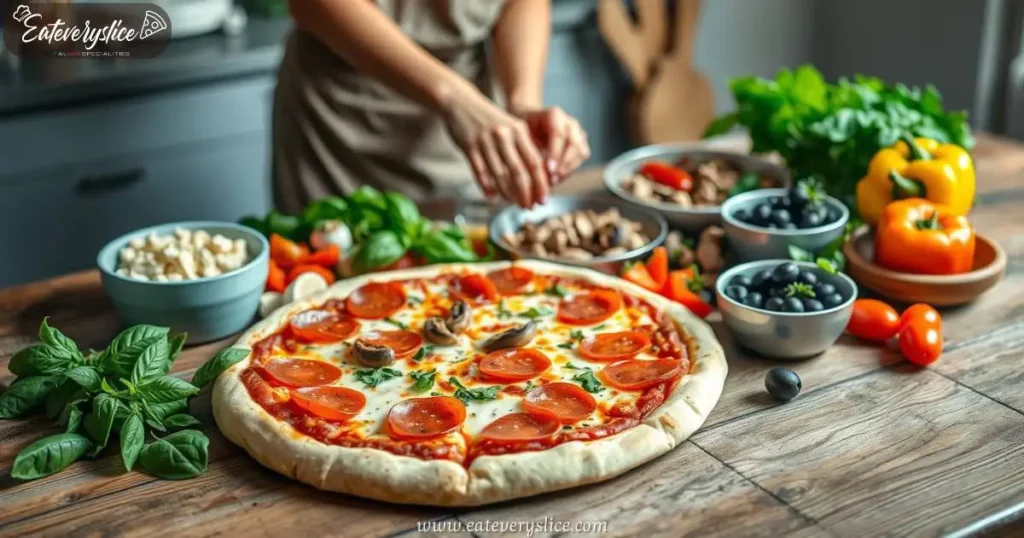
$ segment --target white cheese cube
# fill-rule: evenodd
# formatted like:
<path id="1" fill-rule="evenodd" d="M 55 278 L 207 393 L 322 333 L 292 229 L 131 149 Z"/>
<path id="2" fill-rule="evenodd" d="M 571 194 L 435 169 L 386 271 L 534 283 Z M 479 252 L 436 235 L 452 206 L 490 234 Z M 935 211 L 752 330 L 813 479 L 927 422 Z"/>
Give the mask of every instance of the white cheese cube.
<path id="1" fill-rule="evenodd" d="M 130 273 L 129 269 L 125 267 L 120 267 L 122 268 L 117 269 L 116 274 L 123 277 L 129 277 Z"/>
<path id="2" fill-rule="evenodd" d="M 244 256 L 247 256 L 247 242 L 243 239 L 239 238 L 234 240 L 233 245 L 233 252 L 240 253 Z"/>
<path id="3" fill-rule="evenodd" d="M 168 281 L 168 277 L 162 273 L 155 276 L 154 280 L 158 282 L 166 282 Z"/>
<path id="4" fill-rule="evenodd" d="M 140 250 L 146 247 L 146 243 L 145 238 L 140 236 L 130 238 L 129 243 L 130 247 L 136 250 Z"/>
<path id="5" fill-rule="evenodd" d="M 205 278 L 214 277 L 222 274 L 222 271 L 215 265 L 211 266 L 206 266 L 202 268 L 200 275 Z"/>
<path id="6" fill-rule="evenodd" d="M 131 278 L 142 281 L 149 281 L 148 277 L 144 274 L 137 272 L 131 272 L 130 274 L 130 278 Z"/>
<path id="7" fill-rule="evenodd" d="M 177 240 L 178 244 L 186 244 L 191 242 L 192 232 L 189 230 L 184 228 L 178 227 L 173 232 L 173 234 Z"/>
<path id="8" fill-rule="evenodd" d="M 195 260 L 192 254 L 186 252 L 181 254 L 175 262 L 175 265 L 179 272 L 187 279 L 192 279 L 196 278 L 196 269 L 197 269 Z"/>
<path id="9" fill-rule="evenodd" d="M 168 281 L 175 282 L 184 280 L 183 276 L 179 273 L 173 272 L 175 273 L 168 273 L 166 276 L 168 280 Z"/>
<path id="10" fill-rule="evenodd" d="M 130 247 L 126 247 L 121 249 L 119 253 L 119 259 L 122 264 L 128 264 L 132 262 L 136 257 L 137 253 L 136 249 Z"/>
<path id="11" fill-rule="evenodd" d="M 193 246 L 197 249 L 201 249 L 205 247 L 210 241 L 210 235 L 204 230 L 196 230 L 192 235 L 192 242 Z"/>

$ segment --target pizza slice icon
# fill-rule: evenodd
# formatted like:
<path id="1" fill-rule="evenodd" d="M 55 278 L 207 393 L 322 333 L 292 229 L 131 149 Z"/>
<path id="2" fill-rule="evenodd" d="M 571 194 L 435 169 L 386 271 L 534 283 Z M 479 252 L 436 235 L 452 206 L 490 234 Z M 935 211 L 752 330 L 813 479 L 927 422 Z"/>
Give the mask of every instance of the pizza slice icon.
<path id="1" fill-rule="evenodd" d="M 154 12 L 147 10 L 145 13 L 144 20 L 139 33 L 140 39 L 146 39 L 151 36 L 167 29 L 168 24 L 161 16 Z"/>

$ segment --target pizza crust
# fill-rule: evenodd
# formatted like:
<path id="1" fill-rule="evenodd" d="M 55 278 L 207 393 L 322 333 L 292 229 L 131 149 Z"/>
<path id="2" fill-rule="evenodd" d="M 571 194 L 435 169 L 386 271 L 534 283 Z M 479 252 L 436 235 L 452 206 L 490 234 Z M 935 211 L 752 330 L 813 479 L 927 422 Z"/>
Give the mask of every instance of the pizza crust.
<path id="1" fill-rule="evenodd" d="M 720 397 L 727 371 L 726 355 L 710 327 L 684 307 L 623 280 L 591 270 L 529 260 L 514 262 L 542 274 L 585 279 L 602 286 L 619 289 L 644 299 L 667 314 L 693 337 L 696 349 L 689 372 L 661 406 L 636 427 L 599 440 L 566 442 L 548 450 L 479 457 L 468 467 L 448 460 L 423 460 L 369 448 L 350 448 L 326 444 L 295 431 L 290 425 L 275 418 L 253 401 L 239 376 L 250 365 L 248 357 L 220 375 L 213 387 L 213 415 L 223 434 L 266 467 L 318 488 L 391 502 L 443 506 L 473 506 L 544 493 L 609 479 L 664 454 L 686 439 L 702 425 Z M 513 262 L 494 262 L 484 264 L 440 265 L 361 276 L 337 283 L 324 291 L 282 307 L 244 333 L 235 346 L 251 349 L 251 344 L 276 331 L 290 316 L 332 298 L 343 298 L 366 282 L 434 277 L 453 270 L 468 269 L 485 272 L 510 266 Z"/>

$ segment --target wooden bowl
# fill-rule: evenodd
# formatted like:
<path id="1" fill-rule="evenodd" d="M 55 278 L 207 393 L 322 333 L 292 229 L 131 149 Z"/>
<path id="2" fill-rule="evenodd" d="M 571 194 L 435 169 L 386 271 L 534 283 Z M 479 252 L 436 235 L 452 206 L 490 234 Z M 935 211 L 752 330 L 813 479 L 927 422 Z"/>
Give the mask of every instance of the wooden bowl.
<path id="1" fill-rule="evenodd" d="M 973 269 L 967 273 L 952 275 L 925 275 L 893 271 L 874 264 L 874 233 L 869 227 L 863 226 L 855 230 L 842 249 L 847 261 L 847 272 L 861 285 L 894 300 L 910 303 L 922 302 L 935 306 L 953 306 L 970 302 L 995 285 L 1003 277 L 1007 264 L 1007 257 L 1004 250 L 995 242 L 979 234 L 976 235 L 976 245 Z"/>

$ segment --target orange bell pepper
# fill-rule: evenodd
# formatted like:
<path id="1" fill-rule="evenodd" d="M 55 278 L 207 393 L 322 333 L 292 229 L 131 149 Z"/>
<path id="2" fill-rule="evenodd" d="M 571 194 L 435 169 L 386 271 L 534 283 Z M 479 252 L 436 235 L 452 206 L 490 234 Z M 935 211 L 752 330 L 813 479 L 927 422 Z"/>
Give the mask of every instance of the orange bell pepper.
<path id="1" fill-rule="evenodd" d="M 331 284 L 335 282 L 335 275 L 333 271 L 322 266 L 318 265 L 304 264 L 306 265 L 298 265 L 292 268 L 288 274 L 287 281 L 288 285 L 292 282 L 301 274 L 307 272 L 313 272 L 318 274 L 323 277 L 327 284 Z"/>
<path id="2" fill-rule="evenodd" d="M 270 239 L 270 256 L 281 268 L 288 269 L 299 263 L 310 254 L 307 246 L 297 243 L 277 234 L 271 234 Z"/>
<path id="3" fill-rule="evenodd" d="M 664 247 L 656 247 L 653 251 L 651 256 L 646 263 L 647 270 L 653 281 L 660 287 L 664 285 L 668 278 L 669 264 L 667 249 Z"/>
<path id="4" fill-rule="evenodd" d="M 271 258 L 269 262 L 269 270 L 265 288 L 266 291 L 272 291 L 280 293 L 284 292 L 286 288 L 286 272 Z"/>
<path id="5" fill-rule="evenodd" d="M 883 211 L 877 227 L 875 243 L 875 260 L 878 265 L 892 270 L 920 274 L 957 274 L 972 270 L 975 248 L 975 234 L 966 218 L 955 214 L 949 207 L 918 198 L 910 198 L 888 204 Z"/>
<path id="6" fill-rule="evenodd" d="M 702 318 L 706 318 L 713 311 L 713 307 L 701 299 L 699 294 L 693 291 L 691 287 L 697 277 L 695 270 L 692 268 L 670 271 L 663 293 L 666 297 L 683 305 L 696 315 Z"/>
<path id="7" fill-rule="evenodd" d="M 645 265 L 641 263 L 635 263 L 626 268 L 622 274 L 622 278 L 652 292 L 660 293 L 662 287 L 653 279 Z"/>
<path id="8" fill-rule="evenodd" d="M 305 265 L 311 264 L 333 269 L 337 264 L 340 258 L 340 247 L 335 244 L 331 244 L 326 248 L 313 252 L 300 261 Z"/>

